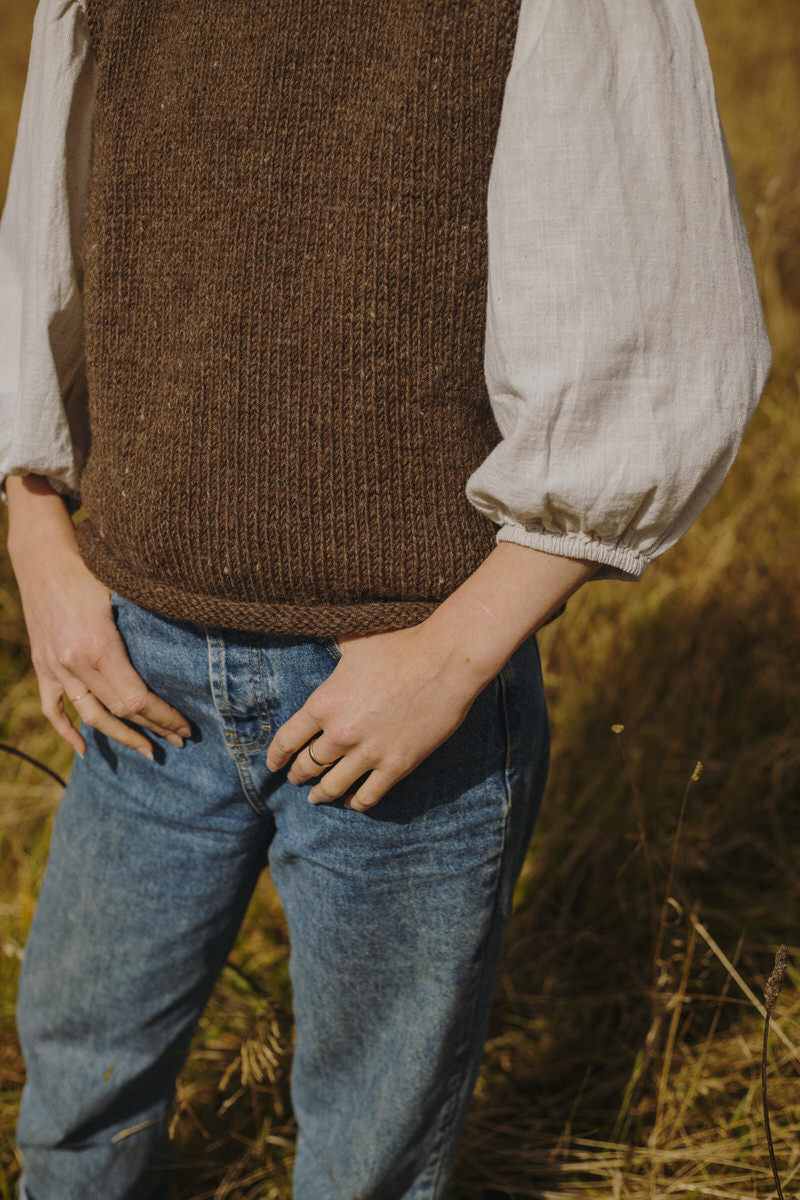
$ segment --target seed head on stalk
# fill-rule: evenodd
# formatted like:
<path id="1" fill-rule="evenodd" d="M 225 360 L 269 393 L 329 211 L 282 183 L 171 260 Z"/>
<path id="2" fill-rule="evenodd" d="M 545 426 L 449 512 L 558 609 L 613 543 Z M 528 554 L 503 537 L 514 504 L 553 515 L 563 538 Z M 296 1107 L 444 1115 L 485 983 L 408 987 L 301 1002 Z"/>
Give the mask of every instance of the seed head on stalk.
<path id="1" fill-rule="evenodd" d="M 787 961 L 787 950 L 785 945 L 781 945 L 776 953 L 774 966 L 765 986 L 765 1007 L 766 1011 L 762 1051 L 761 1078 L 764 1122 L 771 1167 L 775 1183 L 778 1200 L 784 1200 L 776 1163 L 771 1133 L 767 1092 L 767 1056 L 770 1015 L 776 1004 L 784 979 Z"/>

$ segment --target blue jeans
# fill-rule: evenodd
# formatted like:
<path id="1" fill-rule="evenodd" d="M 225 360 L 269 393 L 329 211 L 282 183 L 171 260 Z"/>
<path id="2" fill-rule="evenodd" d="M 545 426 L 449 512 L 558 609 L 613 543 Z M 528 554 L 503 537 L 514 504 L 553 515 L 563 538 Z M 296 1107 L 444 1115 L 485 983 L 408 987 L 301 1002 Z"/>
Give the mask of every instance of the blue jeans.
<path id="1" fill-rule="evenodd" d="M 164 619 L 114 594 L 111 606 L 131 660 L 148 685 L 186 715 L 194 732 L 182 750 L 156 739 L 154 763 L 83 725 L 88 751 L 75 762 L 54 823 L 49 860 L 24 957 L 17 1019 L 27 1071 L 17 1132 L 25 1169 L 20 1194 L 32 1200 L 163 1200 L 171 1195 L 166 1120 L 175 1082 L 203 1007 L 233 945 L 259 873 L 268 865 L 288 922 L 296 1043 L 290 1086 L 298 1134 L 293 1190 L 294 1200 L 429 1200 L 444 1196 L 482 1055 L 500 950 L 518 877 L 537 813 L 547 773 L 549 734 L 535 635 L 526 639 L 476 699 L 460 727 L 365 814 L 347 809 L 341 800 L 315 806 L 305 800 L 312 783 L 296 786 L 264 764 L 272 734 L 334 669 L 342 651 L 334 638 L 252 634 Z"/>

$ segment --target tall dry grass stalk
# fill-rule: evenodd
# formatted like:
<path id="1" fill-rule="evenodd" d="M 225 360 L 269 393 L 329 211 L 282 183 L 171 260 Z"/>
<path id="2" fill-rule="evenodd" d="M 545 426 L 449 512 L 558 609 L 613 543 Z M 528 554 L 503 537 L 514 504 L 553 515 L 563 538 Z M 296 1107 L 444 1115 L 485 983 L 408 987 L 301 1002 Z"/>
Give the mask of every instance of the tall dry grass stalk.
<path id="1" fill-rule="evenodd" d="M 774 967 L 765 987 L 765 1009 L 764 1034 L 761 1065 L 762 1098 L 764 1121 L 771 1167 L 779 1200 L 783 1200 L 783 1193 L 777 1166 L 772 1138 L 768 1099 L 767 1068 L 770 1016 L 775 1007 L 784 980 L 787 962 L 787 948 L 782 944 L 776 955 Z"/>

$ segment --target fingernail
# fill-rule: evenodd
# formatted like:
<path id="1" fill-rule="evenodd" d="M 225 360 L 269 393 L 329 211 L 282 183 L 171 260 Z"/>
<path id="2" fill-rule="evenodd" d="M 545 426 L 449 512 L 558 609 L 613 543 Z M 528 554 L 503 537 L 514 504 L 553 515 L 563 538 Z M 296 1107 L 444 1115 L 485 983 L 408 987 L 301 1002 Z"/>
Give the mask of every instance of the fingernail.
<path id="1" fill-rule="evenodd" d="M 184 744 L 183 738 L 176 734 L 170 733 L 166 735 L 167 740 L 174 746 L 178 748 L 183 748 Z"/>
<path id="2" fill-rule="evenodd" d="M 154 756 L 153 752 L 152 747 L 148 746 L 146 749 L 143 747 L 137 747 L 139 753 L 150 761 L 154 761 Z"/>
<path id="3" fill-rule="evenodd" d="M 184 738 L 188 738 L 191 734 L 191 727 L 187 724 L 182 726 L 178 729 L 177 733 Z"/>

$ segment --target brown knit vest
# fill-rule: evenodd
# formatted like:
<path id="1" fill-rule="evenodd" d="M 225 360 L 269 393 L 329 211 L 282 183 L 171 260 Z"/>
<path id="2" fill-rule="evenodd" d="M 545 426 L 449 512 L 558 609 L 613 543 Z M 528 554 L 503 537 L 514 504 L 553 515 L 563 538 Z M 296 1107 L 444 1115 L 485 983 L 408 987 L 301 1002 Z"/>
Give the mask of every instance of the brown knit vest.
<path id="1" fill-rule="evenodd" d="M 478 567 L 495 545 L 496 527 L 465 498 L 466 479 L 500 439 L 483 375 L 487 267 L 486 195 L 505 82 L 511 62 L 521 0 L 235 0 L 211 5 L 185 0 L 85 0 L 98 67 L 90 195 L 84 244 L 84 312 L 91 446 L 80 489 L 88 519 L 78 528 L 79 547 L 90 569 L 113 590 L 165 616 L 236 629 L 304 635 L 358 634 L 402 627 L 422 621 Z"/>

